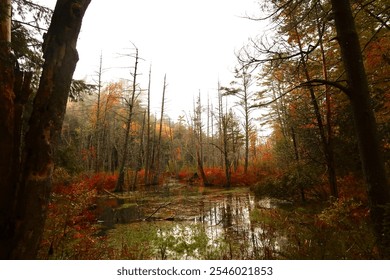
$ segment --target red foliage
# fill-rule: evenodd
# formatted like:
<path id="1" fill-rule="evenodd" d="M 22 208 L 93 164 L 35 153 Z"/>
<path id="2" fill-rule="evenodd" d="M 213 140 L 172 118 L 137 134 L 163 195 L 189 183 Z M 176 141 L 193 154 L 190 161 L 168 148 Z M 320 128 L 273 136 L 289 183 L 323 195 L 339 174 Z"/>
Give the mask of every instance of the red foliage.
<path id="1" fill-rule="evenodd" d="M 244 173 L 244 172 L 243 168 L 238 168 L 238 170 L 234 172 L 232 172 L 231 181 L 232 185 L 235 186 L 251 186 L 258 182 L 262 176 L 261 172 L 258 171 L 260 170 L 252 169 L 248 169 L 247 173 Z"/>
<path id="2" fill-rule="evenodd" d="M 218 186 L 223 186 L 225 183 L 226 185 L 226 178 L 224 170 L 220 168 L 206 168 L 204 169 L 206 177 L 210 184 Z"/>
<path id="3" fill-rule="evenodd" d="M 76 259 L 82 256 L 91 259 L 100 257 L 94 254 L 100 254 L 98 250 L 94 250 L 94 246 L 101 243 L 96 242 L 100 237 L 95 236 L 97 229 L 96 216 L 93 209 L 95 204 L 98 191 L 105 189 L 112 190 L 115 186 L 117 176 L 101 173 L 90 176 L 81 176 L 71 182 L 64 183 L 60 183 L 54 186 L 51 201 L 48 208 L 48 215 L 41 247 L 42 247 L 40 258 L 72 258 Z M 66 251 L 66 255 L 60 255 L 61 250 Z M 47 255 L 47 251 L 52 251 L 53 256 Z"/>
<path id="4" fill-rule="evenodd" d="M 145 178 L 145 169 L 142 169 L 138 171 L 138 178 L 137 182 L 144 182 Z"/>
<path id="5" fill-rule="evenodd" d="M 73 183 L 63 184 L 59 184 L 53 187 L 53 193 L 64 195 L 70 195 L 73 193 L 83 191 L 95 191 L 95 190 L 99 192 L 104 189 L 109 190 L 114 190 L 117 179 L 117 175 L 109 175 L 105 173 L 99 173 L 91 176 L 81 176 L 77 179 L 75 179 Z"/>
<path id="6" fill-rule="evenodd" d="M 266 172 L 254 168 L 250 168 L 247 173 L 244 173 L 243 167 L 239 167 L 237 170 L 231 173 L 231 187 L 244 186 L 250 186 L 256 183 L 262 178 L 267 175 Z M 224 168 L 213 167 L 208 167 L 204 169 L 206 177 L 210 185 L 217 186 L 222 186 L 226 184 L 226 176 Z M 194 179 L 194 172 L 184 169 L 177 174 L 177 178 L 184 183 L 198 181 Z"/>
<path id="7" fill-rule="evenodd" d="M 95 189 L 99 192 L 100 192 L 104 189 L 111 191 L 115 189 L 115 185 L 118 177 L 116 174 L 112 175 L 111 175 L 104 173 L 98 173 L 96 174 L 95 174 L 91 177 L 86 177 L 85 176 L 84 181 L 90 188 Z"/>
<path id="8" fill-rule="evenodd" d="M 190 173 L 191 174 L 188 169 L 184 169 L 180 171 L 177 175 L 178 179 L 182 181 L 187 180 L 191 177 Z"/>
<path id="9" fill-rule="evenodd" d="M 246 174 L 241 166 L 236 171 L 231 172 L 231 186 L 235 187 L 238 186 L 250 186 L 258 182 L 261 177 L 263 177 L 262 173 L 258 170 L 254 169 L 249 169 Z M 205 168 L 205 173 L 208 180 L 212 185 L 222 186 L 226 184 L 226 179 L 225 170 L 220 168 Z"/>

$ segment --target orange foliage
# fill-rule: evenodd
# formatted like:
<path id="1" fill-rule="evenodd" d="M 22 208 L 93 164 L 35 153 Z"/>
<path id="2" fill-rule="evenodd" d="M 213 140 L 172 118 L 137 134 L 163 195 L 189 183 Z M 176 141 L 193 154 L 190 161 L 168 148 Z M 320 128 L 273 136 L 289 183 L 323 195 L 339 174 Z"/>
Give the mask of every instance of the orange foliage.
<path id="1" fill-rule="evenodd" d="M 109 112 L 114 109 L 114 105 L 115 106 L 119 103 L 121 94 L 122 94 L 123 90 L 123 85 L 119 83 L 111 83 L 104 89 L 100 97 L 99 111 L 99 115 L 100 115 L 99 121 L 105 120 L 106 122 L 107 118 L 105 116 L 107 112 Z M 98 105 L 99 104 L 95 103 L 91 111 L 90 118 L 90 120 L 92 124 L 96 124 L 97 122 L 97 118 L 96 120 L 97 114 Z"/>
<path id="2" fill-rule="evenodd" d="M 244 186 L 249 186 L 253 185 L 261 179 L 263 173 L 256 169 L 250 168 L 247 173 L 244 173 L 243 167 L 239 167 L 236 171 L 232 171 L 231 176 L 231 187 Z M 213 185 L 219 186 L 223 186 L 226 182 L 225 170 L 220 168 L 205 168 L 206 176 L 209 182 Z"/>
<path id="3" fill-rule="evenodd" d="M 96 203 L 97 193 L 103 189 L 113 190 L 118 176 L 100 173 L 92 176 L 82 176 L 67 182 L 58 183 L 54 186 L 51 201 L 48 207 L 48 215 L 41 247 L 40 258 L 69 258 L 76 259 L 82 257 L 90 259 L 100 259 L 103 251 L 96 247 L 96 244 L 105 244 L 97 241 L 105 238 L 95 236 L 98 230 L 96 221 L 97 217 L 94 211 L 94 206 Z"/>
<path id="4" fill-rule="evenodd" d="M 266 172 L 255 168 L 249 168 L 246 174 L 244 172 L 243 167 L 239 167 L 236 171 L 232 171 L 231 176 L 231 187 L 247 186 L 251 186 L 258 182 L 262 178 L 266 175 Z M 213 167 L 204 168 L 204 170 L 206 177 L 211 186 L 224 186 L 226 183 L 226 179 L 225 170 L 221 168 L 217 167 L 211 168 Z M 177 175 L 178 179 L 184 182 L 192 181 L 191 182 L 198 181 L 194 177 L 195 172 L 187 169 L 182 169 Z"/>
<path id="5" fill-rule="evenodd" d="M 368 197 L 367 198 L 367 193 L 364 181 L 351 174 L 342 177 L 338 179 L 337 183 L 339 188 L 339 198 L 345 200 L 350 199 L 354 199 L 362 202 L 367 203 Z"/>
<path id="6" fill-rule="evenodd" d="M 115 189 L 115 185 L 117 180 L 117 174 L 111 175 L 104 173 L 99 173 L 95 174 L 91 177 L 87 177 L 83 178 L 84 181 L 90 188 L 95 189 L 99 192 L 103 190 L 104 189 L 111 191 Z"/>
<path id="7" fill-rule="evenodd" d="M 210 184 L 218 186 L 223 186 L 226 182 L 225 173 L 223 169 L 219 168 L 204 168 L 205 174 Z"/>
<path id="8" fill-rule="evenodd" d="M 186 169 L 182 169 L 182 171 L 181 169 L 177 175 L 178 179 L 182 181 L 187 180 L 191 177 L 190 172 Z"/>

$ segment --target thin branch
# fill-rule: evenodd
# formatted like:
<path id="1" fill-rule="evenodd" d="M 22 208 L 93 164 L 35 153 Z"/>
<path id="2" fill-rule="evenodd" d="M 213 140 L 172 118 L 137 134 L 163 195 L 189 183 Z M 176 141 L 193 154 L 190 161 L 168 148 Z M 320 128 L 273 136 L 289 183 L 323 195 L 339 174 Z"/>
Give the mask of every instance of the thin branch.
<path id="1" fill-rule="evenodd" d="M 41 27 L 37 25 L 29 24 L 31 23 L 23 22 L 18 20 L 12 19 L 12 22 L 17 23 L 21 25 L 26 25 L 39 30 L 40 31 L 48 31 L 48 29 L 46 28 Z"/>
<path id="2" fill-rule="evenodd" d="M 339 89 L 343 92 L 349 97 L 351 97 L 351 91 L 349 88 L 342 85 L 338 82 L 329 81 L 320 79 L 314 79 L 309 81 L 308 81 L 295 86 L 288 90 L 282 93 L 282 94 L 267 102 L 255 105 L 250 106 L 250 108 L 257 108 L 269 106 L 293 91 L 299 88 L 305 87 L 316 86 L 329 85 Z"/>
<path id="3" fill-rule="evenodd" d="M 223 152 L 222 148 L 217 145 L 213 143 L 208 143 L 218 149 L 222 154 Z"/>
<path id="4" fill-rule="evenodd" d="M 168 202 L 168 203 L 163 204 L 158 207 L 153 213 L 146 218 L 144 220 L 146 221 L 152 218 L 159 210 L 168 206 L 171 204 L 172 204 L 172 202 Z"/>
<path id="5" fill-rule="evenodd" d="M 268 102 L 255 105 L 250 106 L 250 108 L 256 108 L 265 107 L 270 105 L 274 103 L 285 96 L 286 95 L 290 93 L 298 88 L 300 88 L 300 86 L 296 86 L 292 88 L 283 93 L 277 97 Z"/>
<path id="6" fill-rule="evenodd" d="M 350 97 L 351 97 L 351 91 L 349 88 L 342 85 L 338 82 L 329 81 L 320 79 L 314 79 L 300 84 L 298 87 L 305 87 L 318 86 L 327 85 L 332 86 L 339 89 Z"/>
<path id="7" fill-rule="evenodd" d="M 306 57 L 310 54 L 316 50 L 320 43 L 320 38 L 315 45 L 309 45 L 307 51 L 301 51 L 288 55 L 284 53 L 273 51 L 270 48 L 266 49 L 262 49 L 253 39 L 249 39 L 255 48 L 259 53 L 270 55 L 271 53 L 273 56 L 269 58 L 259 59 L 255 58 L 254 56 L 250 55 L 248 51 L 244 48 L 240 51 L 244 51 L 244 57 L 238 53 L 237 58 L 239 62 L 242 66 L 240 70 L 243 68 L 253 64 L 258 64 L 270 62 L 288 60 L 297 57 L 301 56 L 303 53 Z"/>

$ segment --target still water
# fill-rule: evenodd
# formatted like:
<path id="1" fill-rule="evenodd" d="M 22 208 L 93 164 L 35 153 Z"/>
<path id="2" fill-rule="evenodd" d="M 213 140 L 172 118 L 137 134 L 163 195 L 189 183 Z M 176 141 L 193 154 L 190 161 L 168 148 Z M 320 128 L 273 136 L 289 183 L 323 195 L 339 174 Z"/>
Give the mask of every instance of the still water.
<path id="1" fill-rule="evenodd" d="M 253 259 L 274 258 L 284 240 L 274 229 L 266 226 L 260 221 L 258 209 L 271 212 L 279 203 L 270 199 L 259 199 L 247 188 L 233 188 L 229 189 L 217 188 L 208 188 L 183 185 L 171 180 L 158 190 L 129 193 L 122 198 L 109 196 L 101 198 L 99 204 L 99 222 L 102 226 L 102 234 L 107 235 L 110 244 L 118 249 L 118 258 L 147 259 Z"/>

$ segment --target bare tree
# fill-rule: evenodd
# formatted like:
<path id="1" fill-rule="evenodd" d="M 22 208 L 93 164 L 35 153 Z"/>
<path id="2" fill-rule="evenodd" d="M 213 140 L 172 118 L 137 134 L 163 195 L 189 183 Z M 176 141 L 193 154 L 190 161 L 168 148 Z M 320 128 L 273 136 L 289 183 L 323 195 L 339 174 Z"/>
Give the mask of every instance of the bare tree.
<path id="1" fill-rule="evenodd" d="M 132 74 L 133 79 L 132 82 L 132 87 L 129 100 L 126 100 L 128 108 L 128 113 L 126 121 L 125 134 L 123 152 L 121 162 L 120 162 L 118 178 L 115 189 L 116 192 L 123 192 L 124 182 L 125 168 L 127 163 L 128 157 L 128 148 L 130 140 L 130 132 L 133 119 L 134 109 L 135 103 L 137 96 L 137 82 L 138 70 L 139 56 L 138 49 L 139 48 L 135 47 L 135 54 L 134 71 Z"/>
<path id="2" fill-rule="evenodd" d="M 156 164 L 156 169 L 152 172 L 154 173 L 153 180 L 153 184 L 156 185 L 158 184 L 158 180 L 160 175 L 161 159 L 162 134 L 163 122 L 164 115 L 165 99 L 165 95 L 167 86 L 166 79 L 166 75 L 164 75 L 163 89 L 162 96 L 162 100 L 160 116 L 159 132 L 158 136 L 157 145 Z"/>
<path id="3" fill-rule="evenodd" d="M 96 157 L 95 162 L 95 173 L 99 172 L 100 165 L 99 167 L 100 159 L 100 139 L 101 129 L 100 120 L 101 100 L 102 79 L 102 69 L 103 57 L 101 53 L 100 60 L 98 74 L 98 84 L 97 89 L 98 87 L 97 98 L 96 118 L 95 131 L 95 148 L 96 152 L 95 157 Z"/>
<path id="4" fill-rule="evenodd" d="M 151 150 L 151 146 L 150 135 L 151 131 L 150 116 L 150 103 L 151 83 L 151 76 L 152 70 L 150 65 L 149 74 L 148 86 L 147 95 L 147 110 L 146 115 L 147 113 L 146 132 L 146 138 L 145 159 L 145 175 L 144 181 L 145 185 L 148 185 L 150 181 Z"/>

